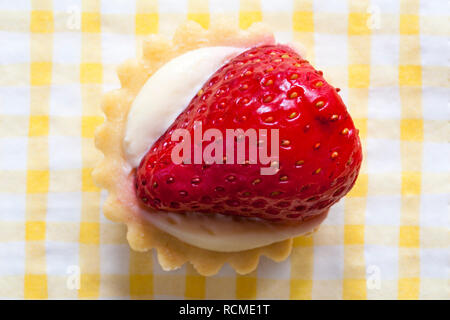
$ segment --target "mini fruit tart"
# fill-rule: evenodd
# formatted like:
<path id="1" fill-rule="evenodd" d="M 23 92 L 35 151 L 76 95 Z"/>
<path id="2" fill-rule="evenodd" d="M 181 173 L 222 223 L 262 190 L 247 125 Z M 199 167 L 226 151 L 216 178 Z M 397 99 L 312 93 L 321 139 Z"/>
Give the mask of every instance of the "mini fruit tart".
<path id="1" fill-rule="evenodd" d="M 329 208 L 346 194 L 356 182 L 362 159 L 362 152 L 358 132 L 337 90 L 324 80 L 322 72 L 315 70 L 302 55 L 296 46 L 276 43 L 273 34 L 259 23 L 244 31 L 232 27 L 224 20 L 205 30 L 191 21 L 180 26 L 171 40 L 158 36 L 150 37 L 143 45 L 143 56 L 139 59 L 124 63 L 118 71 L 122 88 L 105 94 L 102 105 L 107 120 L 96 130 L 96 146 L 105 156 L 92 173 L 97 184 L 109 192 L 104 205 L 104 214 L 112 220 L 125 223 L 128 228 L 127 238 L 131 247 L 139 251 L 156 249 L 159 262 L 164 270 L 174 270 L 189 261 L 201 275 L 214 275 L 226 261 L 240 274 L 249 273 L 256 268 L 261 254 L 279 262 L 289 256 L 294 237 L 313 233 L 327 216 Z"/>

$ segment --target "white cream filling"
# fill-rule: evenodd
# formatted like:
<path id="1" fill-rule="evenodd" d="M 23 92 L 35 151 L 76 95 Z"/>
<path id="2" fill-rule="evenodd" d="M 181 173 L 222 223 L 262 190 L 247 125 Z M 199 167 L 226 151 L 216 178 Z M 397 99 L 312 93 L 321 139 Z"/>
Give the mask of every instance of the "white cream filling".
<path id="1" fill-rule="evenodd" d="M 260 247 L 312 232 L 326 217 L 326 213 L 320 215 L 305 222 L 294 224 L 280 224 L 256 218 L 240 218 L 218 214 L 207 215 L 203 213 L 191 213 L 183 214 L 168 212 L 149 213 L 147 212 L 143 214 L 154 226 L 183 241 L 194 246 L 210 250 L 222 252 L 234 252 L 248 250 Z"/>
<path id="2" fill-rule="evenodd" d="M 211 75 L 229 60 L 246 49 L 231 47 L 207 47 L 190 51 L 173 59 L 164 65 L 148 79 L 137 96 L 128 114 L 127 126 L 124 141 L 124 149 L 129 164 L 133 167 L 137 167 L 153 143 L 163 134 L 176 118 L 187 106 Z"/>
<path id="3" fill-rule="evenodd" d="M 127 160 L 131 167 L 137 167 L 146 153 L 156 140 L 163 134 L 176 118 L 186 107 L 210 76 L 229 60 L 247 49 L 244 48 L 227 47 L 207 47 L 188 52 L 170 61 L 163 66 L 149 78 L 137 96 L 129 112 L 123 145 Z M 202 213 L 195 213 L 183 214 L 163 212 L 159 213 L 147 213 L 143 214 L 153 225 L 186 243 L 202 248 L 217 251 L 228 252 L 241 251 L 263 246 L 310 232 L 325 218 L 326 214 L 321 215 L 304 223 L 286 225 L 276 224 L 260 219 L 238 218 L 216 214 L 206 215 Z"/>

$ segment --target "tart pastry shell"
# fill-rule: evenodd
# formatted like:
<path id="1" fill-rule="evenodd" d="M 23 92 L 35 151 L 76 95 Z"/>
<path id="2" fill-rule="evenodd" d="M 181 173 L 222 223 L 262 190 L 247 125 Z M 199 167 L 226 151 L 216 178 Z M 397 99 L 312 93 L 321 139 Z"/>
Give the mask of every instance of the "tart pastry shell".
<path id="1" fill-rule="evenodd" d="M 108 196 L 103 206 L 104 215 L 111 220 L 127 224 L 127 238 L 132 250 L 141 251 L 156 250 L 159 263 L 165 271 L 180 268 L 185 262 L 190 262 L 201 275 L 209 276 L 218 272 L 224 263 L 229 263 L 240 275 L 252 272 L 257 267 L 261 254 L 277 262 L 288 258 L 292 248 L 293 238 L 250 250 L 235 252 L 217 252 L 196 247 L 183 242 L 151 225 L 142 215 L 142 211 L 134 194 L 133 177 L 135 172 L 126 161 L 123 145 L 128 112 L 136 96 L 149 77 L 163 65 L 172 59 L 188 51 L 209 46 L 227 46 L 250 47 L 260 44 L 275 42 L 273 34 L 262 24 L 255 24 L 246 30 L 239 30 L 231 21 L 221 20 L 206 30 L 196 23 L 189 21 L 181 25 L 176 31 L 172 40 L 158 35 L 150 36 L 143 44 L 143 52 L 140 58 L 123 63 L 117 70 L 122 88 L 104 94 L 102 106 L 106 121 L 97 128 L 95 136 L 96 147 L 105 155 L 96 167 L 93 173 L 94 180 L 98 186 L 108 191 Z"/>

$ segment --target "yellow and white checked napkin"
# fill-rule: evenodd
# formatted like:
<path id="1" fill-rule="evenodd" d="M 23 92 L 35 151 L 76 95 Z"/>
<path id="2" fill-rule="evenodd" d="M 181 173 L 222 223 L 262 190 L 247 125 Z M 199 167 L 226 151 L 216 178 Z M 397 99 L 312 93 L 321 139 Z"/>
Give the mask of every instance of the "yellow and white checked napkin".
<path id="1" fill-rule="evenodd" d="M 450 188 L 449 109 L 449 3 L 444 0 L 341 0 L 147 0 L 68 0 L 14 1 L 0 0 L 0 298 L 185 298 L 380 299 L 449 299 L 448 205 Z M 320 231 L 311 238 L 297 238 L 290 259 L 278 264 L 263 258 L 256 272 L 240 277 L 227 266 L 215 277 L 200 277 L 190 265 L 174 272 L 163 272 L 153 255 L 131 252 L 125 240 L 125 227 L 106 220 L 100 211 L 104 194 L 92 183 L 91 172 L 100 156 L 93 146 L 94 128 L 103 121 L 99 108 L 102 91 L 118 87 L 115 66 L 140 52 L 140 41 L 150 33 L 170 34 L 183 19 L 193 19 L 206 27 L 220 16 L 232 17 L 243 29 L 256 21 L 263 21 L 271 26 L 281 41 L 299 41 L 307 48 L 309 58 L 341 92 L 360 130 L 365 157 L 358 183 L 348 196 L 335 206 Z"/>

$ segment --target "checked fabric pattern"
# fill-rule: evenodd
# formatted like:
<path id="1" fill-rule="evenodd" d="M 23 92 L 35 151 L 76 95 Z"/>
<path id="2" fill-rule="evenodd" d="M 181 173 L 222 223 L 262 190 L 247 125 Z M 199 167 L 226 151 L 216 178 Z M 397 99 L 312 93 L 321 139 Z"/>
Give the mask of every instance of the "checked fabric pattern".
<path id="1" fill-rule="evenodd" d="M 122 0 L 0 0 L 0 298 L 51 299 L 169 298 L 244 299 L 262 298 L 281 299 L 449 299 L 448 207 L 450 186 L 449 112 L 449 3 L 443 0 L 334 0 L 147 0 L 126 1 Z M 238 276 L 227 266 L 215 276 L 206 278 L 199 275 L 188 265 L 175 272 L 162 272 L 153 254 L 131 252 L 125 238 L 125 227 L 106 220 L 100 211 L 105 195 L 92 183 L 91 172 L 100 156 L 93 144 L 94 128 L 103 121 L 99 106 L 102 92 L 119 86 L 114 67 L 140 52 L 140 41 L 152 33 L 171 34 L 182 19 L 192 19 L 207 27 L 221 16 L 231 17 L 243 29 L 257 21 L 263 21 L 272 27 L 280 41 L 299 41 L 307 48 L 309 59 L 340 91 L 360 131 L 365 157 L 358 183 L 348 196 L 335 206 L 320 231 L 310 238 L 297 238 L 290 259 L 278 264 L 263 258 L 257 270 L 246 276 Z"/>

